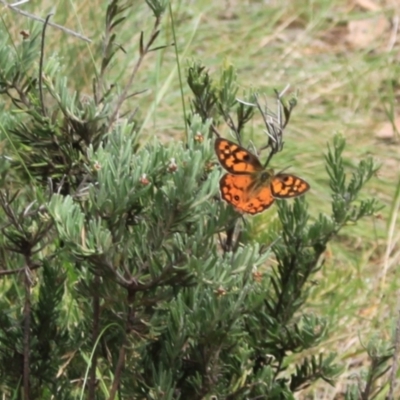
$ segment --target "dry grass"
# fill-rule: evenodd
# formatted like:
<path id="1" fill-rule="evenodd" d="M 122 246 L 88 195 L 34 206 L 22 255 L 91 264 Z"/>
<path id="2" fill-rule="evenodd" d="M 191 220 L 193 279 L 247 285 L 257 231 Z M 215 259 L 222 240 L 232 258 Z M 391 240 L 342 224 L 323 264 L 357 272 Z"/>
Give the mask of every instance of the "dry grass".
<path id="1" fill-rule="evenodd" d="M 310 182 L 313 189 L 308 197 L 313 215 L 330 211 L 328 178 L 325 172 L 323 154 L 333 134 L 339 132 L 347 138 L 346 154 L 349 172 L 361 157 L 371 154 L 383 164 L 378 174 L 367 187 L 365 195 L 375 196 L 386 206 L 379 216 L 358 226 L 347 227 L 326 252 L 326 261 L 311 295 L 309 307 L 332 320 L 333 329 L 329 341 L 324 344 L 324 349 L 337 352 L 346 368 L 335 389 L 320 382 L 298 394 L 299 399 L 326 399 L 341 398 L 340 394 L 353 375 L 366 365 L 366 356 L 361 346 L 374 335 L 389 341 L 395 322 L 398 284 L 395 279 L 395 271 L 399 263 L 400 253 L 397 225 L 400 191 L 398 132 L 392 128 L 398 117 L 396 107 L 399 97 L 399 39 L 397 30 L 398 2 L 321 0 L 309 1 L 237 1 L 214 2 L 181 0 L 174 3 L 177 43 L 183 65 L 186 58 L 200 59 L 212 71 L 217 70 L 226 59 L 236 66 L 242 88 L 256 87 L 265 93 L 272 94 L 272 88 L 282 89 L 289 82 L 292 89 L 299 92 L 299 100 L 286 135 L 286 150 L 275 159 L 276 169 L 288 166 Z M 152 55 L 143 66 L 132 91 L 148 89 L 146 93 L 132 101 L 131 107 L 140 107 L 139 116 L 144 119 L 143 138 L 155 135 L 168 140 L 183 138 L 184 124 L 174 50 L 170 47 Z M 84 33 L 94 41 L 89 45 L 50 27 L 46 47 L 46 56 L 56 50 L 72 77 L 80 77 L 72 84 L 90 93 L 92 71 L 100 56 L 104 9 L 104 2 L 60 2 L 52 21 Z M 127 79 L 126 71 L 134 64 L 138 53 L 137 45 L 140 31 L 149 29 L 146 6 L 140 6 L 134 9 L 118 39 L 127 53 L 121 54 L 113 69 L 115 79 Z M 29 29 L 30 22 L 8 10 L 5 21 L 18 30 Z M 44 17 L 54 2 L 44 1 L 39 6 L 33 2 L 20 7 Z M 165 18 L 158 44 L 173 43 L 170 21 Z M 262 123 L 261 119 L 255 121 L 249 136 L 262 142 Z M 251 221 L 254 233 L 261 233 L 267 217 L 263 215 Z"/>

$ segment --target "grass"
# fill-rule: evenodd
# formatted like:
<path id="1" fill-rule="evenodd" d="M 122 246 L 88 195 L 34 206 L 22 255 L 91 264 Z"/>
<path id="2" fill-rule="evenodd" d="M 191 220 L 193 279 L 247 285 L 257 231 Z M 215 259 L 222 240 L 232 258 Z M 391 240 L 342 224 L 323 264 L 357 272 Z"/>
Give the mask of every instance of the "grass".
<path id="1" fill-rule="evenodd" d="M 375 25 L 369 18 L 378 16 L 389 17 L 396 11 L 389 8 L 363 9 L 362 2 L 324 0 L 289 2 L 237 1 L 215 2 L 182 0 L 173 2 L 177 46 L 181 67 L 185 67 L 186 59 L 200 59 L 214 72 L 225 62 L 231 62 L 238 71 L 238 80 L 244 89 L 255 87 L 272 96 L 272 88 L 282 89 L 289 82 L 293 91 L 299 91 L 298 101 L 286 134 L 285 151 L 273 159 L 276 169 L 288 167 L 311 183 L 312 190 L 307 197 L 313 215 L 329 211 L 328 177 L 324 169 L 324 151 L 334 133 L 342 133 L 347 139 L 346 155 L 349 169 L 361 158 L 371 154 L 383 165 L 378 174 L 369 184 L 365 194 L 377 197 L 385 207 L 380 216 L 356 226 L 346 228 L 327 250 L 325 264 L 316 280 L 318 284 L 312 289 L 309 306 L 319 314 L 328 316 L 334 329 L 323 348 L 336 352 L 346 368 L 335 389 L 321 382 L 297 395 L 299 399 L 334 399 L 366 362 L 366 355 L 361 346 L 375 335 L 388 340 L 395 323 L 398 284 L 394 278 L 400 255 L 397 226 L 400 192 L 399 158 L 396 133 L 387 141 L 377 139 L 376 134 L 382 124 L 395 118 L 395 105 L 399 97 L 398 77 L 399 73 L 397 31 L 389 29 L 382 35 L 373 36 L 366 46 L 346 32 L 352 23 L 365 20 L 371 31 Z M 170 46 L 146 58 L 132 91 L 148 89 L 145 93 L 131 100 L 131 108 L 139 107 L 139 117 L 145 121 L 142 129 L 143 141 L 155 135 L 167 140 L 183 139 L 185 131 L 180 89 L 187 100 L 189 92 L 186 86 L 180 87 L 174 48 Z M 53 28 L 47 28 L 46 57 L 57 51 L 65 68 L 75 80 L 71 83 L 83 93 L 91 91 L 91 76 L 94 70 L 93 60 L 100 59 L 105 2 L 81 2 L 59 1 L 52 21 L 82 33 L 94 41 L 88 44 Z M 124 83 L 138 56 L 138 43 L 140 31 L 148 32 L 150 28 L 147 7 L 140 5 L 135 7 L 120 32 L 118 39 L 126 53 L 121 52 L 113 67 L 114 78 Z M 21 29 L 29 29 L 31 22 L 8 10 L 4 18 L 15 36 Z M 51 1 L 25 3 L 20 8 L 43 17 L 54 6 Z M 253 234 L 260 234 L 275 213 L 274 208 L 265 215 L 250 220 Z M 166 15 L 157 44 L 169 44 L 174 42 L 170 19 Z M 264 142 L 262 119 L 254 121 L 252 138 L 260 144 Z"/>

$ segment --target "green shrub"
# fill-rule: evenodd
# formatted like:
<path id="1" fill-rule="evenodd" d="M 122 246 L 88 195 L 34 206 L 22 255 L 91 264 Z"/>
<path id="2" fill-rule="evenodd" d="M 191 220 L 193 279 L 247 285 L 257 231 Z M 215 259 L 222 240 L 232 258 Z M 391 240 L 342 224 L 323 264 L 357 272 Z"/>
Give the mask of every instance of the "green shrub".
<path id="1" fill-rule="evenodd" d="M 349 179 L 343 165 L 344 139 L 337 135 L 325 156 L 332 197 L 332 214 L 310 218 L 305 198 L 276 202 L 280 224 L 268 230 L 268 241 L 242 235 L 244 217 L 219 200 L 218 183 L 221 172 L 215 161 L 213 145 L 219 124 L 226 124 L 239 140 L 258 111 L 265 118 L 269 159 L 283 148 L 282 134 L 296 102 L 285 103 L 278 94 L 278 115 L 261 106 L 256 92 L 240 95 L 233 66 L 224 68 L 217 84 L 201 63 L 190 63 L 186 76 L 192 93 L 186 140 L 161 143 L 155 136 L 141 147 L 141 121 L 134 115 L 122 114 L 136 75 L 132 73 L 129 86 L 121 88 L 107 81 L 108 66 L 119 48 L 116 44 L 117 28 L 129 9 L 113 0 L 107 9 L 104 51 L 90 97 L 71 91 L 71 78 L 63 75 L 56 57 L 51 56 L 40 65 L 40 34 L 36 27 L 28 38 L 12 45 L 3 31 L 0 48 L 0 87 L 4 101 L 1 118 L 2 141 L 0 206 L 2 236 L 0 240 L 2 274 L 0 326 L 0 390 L 6 398 L 57 399 L 83 398 L 182 399 L 224 398 L 229 399 L 294 399 L 294 393 L 320 379 L 332 384 L 340 371 L 333 354 L 320 353 L 317 346 L 329 335 L 328 319 L 308 312 L 304 306 L 327 244 L 344 227 L 374 213 L 379 208 L 374 200 L 358 200 L 358 194 L 376 170 L 371 159 L 362 160 Z M 147 40 L 140 38 L 138 66 L 157 45 L 156 41 L 165 3 L 148 0 L 155 19 L 154 28 Z M 387 355 L 375 365 L 382 369 L 387 361 Z M 358 396 L 353 387 L 347 396 Z M 267 267 L 273 258 L 275 267 Z"/>

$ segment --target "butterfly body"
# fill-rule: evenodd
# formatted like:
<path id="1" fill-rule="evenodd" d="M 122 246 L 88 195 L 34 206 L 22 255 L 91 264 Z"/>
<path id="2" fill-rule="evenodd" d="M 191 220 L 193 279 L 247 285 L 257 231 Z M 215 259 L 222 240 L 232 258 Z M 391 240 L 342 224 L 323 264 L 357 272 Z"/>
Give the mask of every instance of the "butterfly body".
<path id="1" fill-rule="evenodd" d="M 228 140 L 221 138 L 215 140 L 215 151 L 221 164 L 228 172 L 220 179 L 220 189 L 222 198 L 226 201 L 231 204 L 240 212 L 244 212 L 254 214 L 260 213 L 271 206 L 276 198 L 289 198 L 298 196 L 306 192 L 310 187 L 308 183 L 302 179 L 290 174 L 279 173 L 275 175 L 273 169 L 264 169 L 257 156 L 256 156 L 237 144 Z"/>

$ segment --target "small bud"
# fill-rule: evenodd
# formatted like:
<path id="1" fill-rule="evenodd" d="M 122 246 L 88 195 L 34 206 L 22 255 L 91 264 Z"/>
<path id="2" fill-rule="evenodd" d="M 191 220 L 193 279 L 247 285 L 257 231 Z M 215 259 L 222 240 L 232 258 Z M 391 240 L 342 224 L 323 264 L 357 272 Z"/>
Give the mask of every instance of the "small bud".
<path id="1" fill-rule="evenodd" d="M 170 164 L 168 166 L 168 171 L 171 173 L 175 172 L 176 170 L 177 172 L 178 167 L 176 163 L 175 158 L 171 158 L 170 160 Z"/>
<path id="2" fill-rule="evenodd" d="M 215 165 L 215 163 L 213 162 L 208 162 L 205 166 L 205 170 L 206 172 L 210 172 L 214 169 Z"/>
<path id="3" fill-rule="evenodd" d="M 202 143 L 204 140 L 204 136 L 199 132 L 197 132 L 194 138 L 195 141 L 199 143 Z"/>
<path id="4" fill-rule="evenodd" d="M 139 180 L 139 182 L 143 185 L 147 185 L 151 182 L 148 179 L 146 174 L 144 173 Z"/>
<path id="5" fill-rule="evenodd" d="M 23 30 L 22 31 L 21 29 L 20 34 L 23 38 L 24 40 L 29 38 L 30 36 L 30 35 L 29 31 Z"/>
<path id="6" fill-rule="evenodd" d="M 216 290 L 215 289 L 215 293 L 216 293 L 218 297 L 223 296 L 226 294 L 226 290 L 221 286 Z"/>
<path id="7" fill-rule="evenodd" d="M 261 282 L 262 278 L 263 273 L 262 275 L 262 273 L 258 271 L 255 271 L 252 273 L 254 281 L 259 282 Z"/>
<path id="8" fill-rule="evenodd" d="M 101 169 L 101 164 L 97 161 L 95 161 L 93 165 L 93 167 L 96 171 L 100 171 Z"/>

